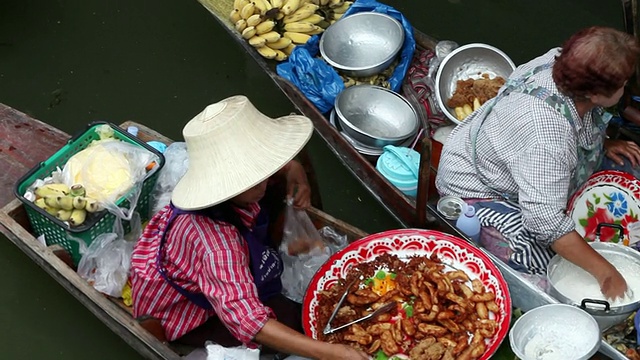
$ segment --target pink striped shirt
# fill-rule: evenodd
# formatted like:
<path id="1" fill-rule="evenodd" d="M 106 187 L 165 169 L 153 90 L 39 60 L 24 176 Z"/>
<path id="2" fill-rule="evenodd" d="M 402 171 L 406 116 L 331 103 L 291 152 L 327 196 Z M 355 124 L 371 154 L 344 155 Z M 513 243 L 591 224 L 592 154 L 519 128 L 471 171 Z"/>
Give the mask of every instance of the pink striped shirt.
<path id="1" fill-rule="evenodd" d="M 131 271 L 134 317 L 146 315 L 160 319 L 169 341 L 175 340 L 204 323 L 212 316 L 217 315 L 235 337 L 244 344 L 250 344 L 269 318 L 275 316 L 271 309 L 261 304 L 249 267 L 250 263 L 248 247 L 237 229 L 226 222 L 215 221 L 205 216 L 190 214 L 177 216 L 167 234 L 163 251 L 163 263 L 168 277 L 187 291 L 204 294 L 212 305 L 213 311 L 204 310 L 188 300 L 165 281 L 156 268 L 156 259 L 162 234 L 173 211 L 167 206 L 150 220 L 133 251 Z M 250 229 L 260 210 L 259 204 L 253 204 L 248 210 L 236 209 L 243 223 Z"/>

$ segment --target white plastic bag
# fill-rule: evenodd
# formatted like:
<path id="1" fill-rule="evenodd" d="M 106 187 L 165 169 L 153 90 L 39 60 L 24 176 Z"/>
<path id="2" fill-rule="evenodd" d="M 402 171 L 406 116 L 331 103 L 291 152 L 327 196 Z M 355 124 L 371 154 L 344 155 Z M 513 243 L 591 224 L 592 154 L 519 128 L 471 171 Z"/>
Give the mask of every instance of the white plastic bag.
<path id="1" fill-rule="evenodd" d="M 189 164 L 186 146 L 185 142 L 174 142 L 168 146 L 163 154 L 165 158 L 165 163 L 159 174 L 154 188 L 151 195 L 151 210 L 150 218 L 164 207 L 169 204 L 172 192 L 179 180 L 183 177 L 187 170 Z"/>
<path id="2" fill-rule="evenodd" d="M 290 201 L 286 209 L 282 243 L 279 250 L 283 261 L 283 273 L 281 277 L 284 295 L 295 302 L 301 303 L 310 282 L 316 272 L 331 256 L 335 252 L 345 247 L 347 243 L 346 236 L 338 234 L 331 228 L 326 226 L 318 231 L 305 211 L 294 209 Z"/>
<path id="3" fill-rule="evenodd" d="M 206 343 L 207 356 L 207 360 L 260 360 L 260 349 L 250 349 L 245 346 L 230 348 L 226 348 L 217 344 L 211 343 Z"/>
<path id="4" fill-rule="evenodd" d="M 105 294 L 115 297 L 121 297 L 123 288 L 127 281 L 129 273 L 131 255 L 133 250 L 134 242 L 125 240 L 121 238 L 115 233 L 106 233 L 98 236 L 91 244 L 81 259 L 78 266 L 78 274 L 97 290 Z"/>

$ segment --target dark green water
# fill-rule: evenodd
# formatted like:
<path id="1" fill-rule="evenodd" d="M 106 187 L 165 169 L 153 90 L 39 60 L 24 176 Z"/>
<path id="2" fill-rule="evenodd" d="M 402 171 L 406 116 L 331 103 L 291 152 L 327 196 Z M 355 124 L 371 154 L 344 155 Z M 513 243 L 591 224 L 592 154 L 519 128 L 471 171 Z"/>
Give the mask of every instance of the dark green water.
<path id="1" fill-rule="evenodd" d="M 207 105 L 230 95 L 246 94 L 262 112 L 272 116 L 281 116 L 293 111 L 292 105 L 197 1 L 137 1 L 1 0 L 0 5 L 0 101 L 73 134 L 93 120 L 106 120 L 116 123 L 131 119 L 146 124 L 174 139 L 179 139 L 182 126 Z M 0 273 L 3 277 L 0 302 L 0 359 L 139 359 L 138 355 L 6 239 L 0 238 Z M 610 0 L 448 0 L 395 0 L 386 2 L 404 13 L 415 27 L 437 38 L 454 40 L 459 43 L 482 42 L 499 47 L 519 64 L 559 44 L 577 29 L 591 25 L 606 25 L 623 29 L 621 2 Z M 325 210 L 369 232 L 375 232 L 398 226 L 330 152 L 318 137 L 314 137 L 309 146 L 318 173 Z"/>

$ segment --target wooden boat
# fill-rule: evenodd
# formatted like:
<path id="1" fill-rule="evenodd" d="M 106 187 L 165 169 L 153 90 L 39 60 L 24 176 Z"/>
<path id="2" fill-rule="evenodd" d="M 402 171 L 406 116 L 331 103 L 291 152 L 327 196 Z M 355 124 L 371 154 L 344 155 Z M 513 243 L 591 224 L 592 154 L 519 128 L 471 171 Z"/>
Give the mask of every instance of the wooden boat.
<path id="1" fill-rule="evenodd" d="M 40 161 L 46 160 L 71 137 L 67 134 L 0 103 L 0 126 L 2 137 L 0 141 L 0 168 L 5 170 L 0 175 L 0 184 L 2 188 L 0 195 L 0 233 L 4 235 L 75 297 L 99 319 L 144 357 L 150 359 L 180 359 L 188 349 L 165 343 L 132 317 L 131 308 L 125 306 L 121 300 L 104 295 L 93 288 L 75 272 L 69 256 L 64 249 L 58 246 L 44 246 L 34 237 L 23 204 L 14 197 L 12 189 L 17 180 Z M 316 225 L 327 225 L 346 235 L 350 241 L 366 236 L 365 232 L 331 216 L 316 208 L 309 208 L 308 213 Z M 133 124 L 139 128 L 138 136 L 144 141 L 157 140 L 169 145 L 171 140 L 141 124 L 130 122 L 126 122 L 120 125 L 125 128 Z"/>
<path id="2" fill-rule="evenodd" d="M 435 229 L 452 234 L 470 241 L 467 236 L 457 229 L 452 222 L 443 217 L 436 209 L 437 196 L 433 190 L 433 177 L 435 173 L 436 160 L 432 158 L 432 145 L 429 137 L 425 136 L 421 143 L 421 159 L 418 183 L 418 192 L 415 199 L 405 195 L 379 173 L 371 162 L 364 157 L 350 144 L 318 109 L 305 96 L 296 86 L 276 73 L 276 62 L 262 57 L 235 29 L 228 16 L 233 8 L 233 1 L 217 0 L 198 0 L 213 16 L 216 20 L 243 48 L 289 99 L 299 112 L 311 119 L 317 132 L 336 156 L 382 206 L 404 226 Z M 509 285 L 513 305 L 525 311 L 542 305 L 559 302 L 524 279 L 510 267 L 491 253 L 482 249 L 496 263 Z M 433 49 L 437 43 L 436 39 L 414 28 L 413 33 L 416 43 L 416 50 Z M 627 359 L 623 355 L 603 340 L 600 351 L 609 357 L 615 359 Z M 626 12 L 636 14 L 635 7 L 626 5 L 637 1 L 623 1 Z M 633 22 L 634 30 L 637 25 Z"/>
<path id="3" fill-rule="evenodd" d="M 275 68 L 277 63 L 272 60 L 266 60 L 236 31 L 228 16 L 233 8 L 233 2 L 222 0 L 198 0 L 243 48 L 268 75 L 281 90 L 290 100 L 300 113 L 310 118 L 314 125 L 316 131 L 340 160 L 365 187 L 382 206 L 404 226 L 430 228 L 440 227 L 447 224 L 436 223 L 438 219 L 429 214 L 427 206 L 431 171 L 435 170 L 429 166 L 431 157 L 431 146 L 427 136 L 422 145 L 422 161 L 417 195 L 415 199 L 405 195 L 388 181 L 376 170 L 374 165 L 364 157 L 331 125 L 329 121 L 305 96 L 297 87 L 287 80 L 277 75 Z M 414 28 L 414 36 L 419 49 L 433 49 L 438 41 Z"/>

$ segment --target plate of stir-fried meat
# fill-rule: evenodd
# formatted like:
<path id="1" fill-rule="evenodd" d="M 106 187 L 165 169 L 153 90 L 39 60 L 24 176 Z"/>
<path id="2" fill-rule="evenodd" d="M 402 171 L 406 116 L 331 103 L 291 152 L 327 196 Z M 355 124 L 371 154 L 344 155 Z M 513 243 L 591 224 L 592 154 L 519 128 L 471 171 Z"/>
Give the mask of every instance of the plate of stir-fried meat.
<path id="1" fill-rule="evenodd" d="M 466 360 L 477 359 L 488 359 L 493 355 L 508 332 L 511 315 L 511 302 L 507 284 L 498 269 L 484 253 L 462 239 L 433 230 L 399 229 L 371 235 L 353 243 L 331 257 L 318 271 L 310 283 L 303 303 L 303 326 L 308 336 L 328 342 L 346 344 L 366 352 L 376 359 Z M 327 328 L 338 328 L 361 318 L 392 302 L 391 310 L 337 330 L 327 332 Z M 334 318 L 330 317 L 338 305 Z M 344 294 L 344 301 L 338 304 Z"/>

